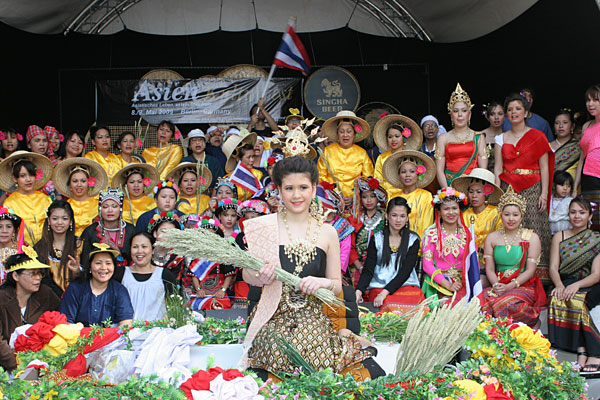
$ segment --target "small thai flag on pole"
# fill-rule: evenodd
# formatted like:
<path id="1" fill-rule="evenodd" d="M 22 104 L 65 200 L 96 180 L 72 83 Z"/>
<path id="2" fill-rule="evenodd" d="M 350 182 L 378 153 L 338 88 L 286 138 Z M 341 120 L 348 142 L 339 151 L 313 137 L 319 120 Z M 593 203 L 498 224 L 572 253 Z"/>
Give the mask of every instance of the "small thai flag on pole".
<path id="1" fill-rule="evenodd" d="M 252 173 L 252 171 L 239 161 L 236 167 L 231 176 L 230 181 L 239 186 L 249 192 L 253 195 L 259 191 L 263 187 L 259 181 Z"/>
<path id="2" fill-rule="evenodd" d="M 189 268 L 192 273 L 201 281 L 204 279 L 217 263 L 209 261 L 206 259 L 197 259 L 192 262 Z"/>
<path id="3" fill-rule="evenodd" d="M 469 229 L 470 235 L 470 240 L 468 246 L 468 250 L 469 252 L 465 259 L 464 276 L 464 284 L 466 291 L 465 295 L 468 301 L 475 297 L 478 297 L 482 306 L 485 300 L 480 277 L 480 269 L 477 251 L 477 245 L 475 239 L 474 226 L 472 222 Z"/>
<path id="4" fill-rule="evenodd" d="M 323 187 L 319 184 L 318 183 L 316 190 L 316 197 L 322 202 L 324 207 L 332 209 L 336 210 L 335 209 L 337 208 L 336 204 L 327 193 Z"/>

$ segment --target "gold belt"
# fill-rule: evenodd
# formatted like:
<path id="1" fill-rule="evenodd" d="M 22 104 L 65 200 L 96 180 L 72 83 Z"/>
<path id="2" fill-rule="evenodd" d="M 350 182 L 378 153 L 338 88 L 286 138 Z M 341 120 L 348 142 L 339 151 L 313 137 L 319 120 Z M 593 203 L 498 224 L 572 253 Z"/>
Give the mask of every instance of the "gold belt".
<path id="1" fill-rule="evenodd" d="M 510 173 L 524 175 L 535 175 L 540 174 L 540 170 L 528 169 L 515 169 L 511 171 L 504 169 L 503 172 L 506 173 Z"/>

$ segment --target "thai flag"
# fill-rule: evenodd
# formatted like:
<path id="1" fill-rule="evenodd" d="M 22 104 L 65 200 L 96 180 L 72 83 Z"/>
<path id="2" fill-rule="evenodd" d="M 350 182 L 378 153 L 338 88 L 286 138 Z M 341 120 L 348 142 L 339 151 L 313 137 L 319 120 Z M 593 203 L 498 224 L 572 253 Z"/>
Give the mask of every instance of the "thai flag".
<path id="1" fill-rule="evenodd" d="M 283 36 L 282 41 L 274 59 L 273 64 L 279 67 L 294 69 L 302 72 L 303 74 L 308 75 L 311 67 L 308 55 L 303 45 L 295 31 L 294 21 L 290 21 L 287 31 Z"/>
<path id="2" fill-rule="evenodd" d="M 217 263 L 209 261 L 206 259 L 195 259 L 191 264 L 189 268 L 192 273 L 201 281 L 204 279 Z"/>
<path id="3" fill-rule="evenodd" d="M 469 229 L 470 235 L 469 248 L 468 246 L 469 252 L 465 260 L 465 266 L 463 271 L 464 275 L 464 286 L 466 290 L 465 296 L 469 302 L 473 297 L 478 297 L 482 306 L 485 300 L 480 277 L 480 270 L 473 223 Z"/>
<path id="4" fill-rule="evenodd" d="M 192 301 L 191 305 L 191 309 L 194 311 L 199 311 L 204 309 L 208 309 L 208 304 L 213 301 L 214 297 L 215 296 L 209 295 L 208 295 L 203 298 L 196 298 Z"/>
<path id="5" fill-rule="evenodd" d="M 254 195 L 256 193 L 262 188 L 260 181 L 251 173 L 253 172 L 239 161 L 236 167 L 231 176 L 231 182 L 239 186 Z"/>
<path id="6" fill-rule="evenodd" d="M 323 187 L 319 184 L 316 189 L 316 197 L 323 203 L 323 207 L 324 207 L 332 209 L 336 209 L 337 208 L 336 204 L 327 193 Z"/>

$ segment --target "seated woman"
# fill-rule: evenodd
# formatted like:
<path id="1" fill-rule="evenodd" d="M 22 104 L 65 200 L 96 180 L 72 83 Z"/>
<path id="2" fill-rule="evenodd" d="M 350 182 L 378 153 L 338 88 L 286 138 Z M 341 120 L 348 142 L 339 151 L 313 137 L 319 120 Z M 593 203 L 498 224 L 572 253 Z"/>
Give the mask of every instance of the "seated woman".
<path id="1" fill-rule="evenodd" d="M 470 174 L 464 175 L 456 179 L 452 183 L 452 187 L 461 192 L 466 193 L 468 198 L 470 207 L 463 214 L 464 221 L 467 226 L 474 225 L 474 230 L 480 265 L 482 271 L 481 276 L 482 285 L 484 288 L 489 286 L 485 273 L 485 266 L 483 258 L 485 238 L 492 232 L 503 228 L 497 205 L 503 192 L 495 183 L 495 178 L 492 172 L 481 168 L 474 168 Z"/>
<path id="2" fill-rule="evenodd" d="M 117 267 L 114 274 L 114 279 L 122 284 L 128 291 L 134 311 L 134 320 L 153 321 L 161 319 L 166 316 L 165 296 L 169 293 L 174 293 L 176 284 L 175 277 L 171 271 L 165 268 L 155 266 L 152 262 L 153 248 L 156 239 L 147 232 L 138 232 L 132 236 L 130 253 L 133 261 L 131 265 L 126 267 Z"/>
<path id="3" fill-rule="evenodd" d="M 239 165 L 244 168 L 245 171 L 249 171 L 255 179 L 254 185 L 260 189 L 260 181 L 263 177 L 263 173 L 257 169 L 253 167 L 255 156 L 254 148 L 257 138 L 256 133 L 247 133 L 247 130 L 243 135 L 231 134 L 223 144 L 223 151 L 227 157 L 227 161 L 225 167 L 226 177 L 235 182 L 232 178 L 233 173 Z M 240 185 L 236 184 L 237 189 L 236 193 L 239 202 L 251 199 L 254 193 L 244 188 Z M 251 179 L 250 175 L 244 175 Z"/>
<path id="4" fill-rule="evenodd" d="M 13 210 L 15 214 L 22 218 L 25 224 L 25 241 L 32 246 L 41 238 L 43 225 L 45 218 L 45 211 L 52 202 L 50 197 L 40 191 L 52 176 L 53 168 L 49 159 L 39 154 L 22 151 L 16 151 L 0 163 L 0 189 L 10 193 L 9 197 L 4 201 L 3 206 Z"/>
<path id="5" fill-rule="evenodd" d="M 155 208 L 145 212 L 138 217 L 135 228 L 137 232 L 143 231 L 147 231 L 148 225 L 155 215 L 172 212 L 180 218 L 185 215 L 176 209 L 178 198 L 180 192 L 178 186 L 174 183 L 172 179 L 169 179 L 158 182 L 153 188 Z"/>
<path id="6" fill-rule="evenodd" d="M 451 187 L 447 187 L 438 191 L 433 201 L 435 212 L 435 224 L 428 228 L 425 232 L 422 242 L 423 269 L 427 275 L 423 287 L 423 291 L 426 297 L 436 296 L 445 302 L 456 293 L 455 303 L 467 293 L 463 283 L 465 260 L 468 253 L 468 244 L 470 240 L 470 231 L 465 227 L 461 212 L 467 207 L 467 196 Z"/>
<path id="7" fill-rule="evenodd" d="M 8 275 L 6 280 L 0 289 L 0 366 L 9 371 L 17 367 L 14 351 L 9 346 L 10 337 L 17 327 L 27 324 L 35 324 L 44 312 L 58 310 L 60 299 L 53 293 L 51 289 L 41 283 L 44 274 L 49 267 L 37 261 L 37 255 L 33 249 L 25 246 L 21 249 L 25 252 L 12 255 L 8 258 L 5 265 Z"/>
<path id="8" fill-rule="evenodd" d="M 77 157 L 61 161 L 55 168 L 53 178 L 54 184 L 57 190 L 65 197 L 67 197 L 75 216 L 75 235 L 80 236 L 85 228 L 89 226 L 98 215 L 98 195 L 100 191 L 105 189 L 108 183 L 108 177 L 101 165 L 94 161 L 81 157 Z"/>
<path id="9" fill-rule="evenodd" d="M 152 235 L 156 240 L 152 256 L 152 264 L 158 267 L 162 267 L 169 271 L 174 275 L 177 286 L 181 288 L 184 292 L 188 292 L 193 288 L 193 284 L 191 276 L 186 269 L 185 257 L 169 253 L 169 250 L 161 245 L 162 240 L 159 235 L 171 229 L 183 229 L 179 217 L 173 212 L 164 212 L 156 215 L 155 213 L 147 227 L 146 232 Z"/>
<path id="10" fill-rule="evenodd" d="M 591 230 L 588 225 L 592 218 L 592 208 L 589 202 L 582 198 L 576 198 L 571 201 L 569 209 L 569 217 L 573 228 L 555 234 L 552 241 L 550 260 L 550 276 L 555 286 L 551 293 L 548 311 L 548 327 L 549 339 L 554 347 L 579 354 L 577 360 L 584 372 L 597 372 L 600 368 L 600 333 L 590 315 L 590 310 L 600 304 L 600 241 L 600 233 Z"/>
<path id="11" fill-rule="evenodd" d="M 423 237 L 425 230 L 433 223 L 434 211 L 431 205 L 433 197 L 430 192 L 424 189 L 435 179 L 435 165 L 432 159 L 421 152 L 408 150 L 402 150 L 395 153 L 386 160 L 383 167 L 383 171 L 384 179 L 390 183 L 393 187 L 401 189 L 401 196 L 405 198 L 412 211 L 409 217 L 409 228 L 416 232 L 419 237 Z"/>
<path id="12" fill-rule="evenodd" d="M 180 145 L 174 144 L 169 144 L 169 142 L 174 135 L 176 140 L 180 134 L 172 122 L 164 120 L 165 121 L 161 121 L 157 129 L 157 135 L 158 147 L 155 146 L 147 148 L 142 152 L 142 157 L 145 159 L 146 163 L 153 165 L 158 171 L 161 179 L 165 179 L 169 171 L 179 164 L 183 156 L 183 151 Z"/>
<path id="13" fill-rule="evenodd" d="M 73 211 L 69 203 L 63 200 L 55 200 L 49 207 L 47 211 L 48 216 L 44 224 L 43 234 L 41 239 L 35 244 L 34 248 L 38 254 L 38 260 L 50 267 L 49 276 L 44 276 L 43 283 L 47 285 L 60 297 L 70 282 L 80 275 L 80 257 L 82 250 L 83 241 L 78 238 L 75 234 L 75 220 Z"/>
<path id="14" fill-rule="evenodd" d="M 9 256 L 17 253 L 17 236 L 21 222 L 21 218 L 15 214 L 12 210 L 0 205 L 0 284 L 6 280 L 7 276 L 7 272 L 5 267 L 5 263 Z"/>
<path id="15" fill-rule="evenodd" d="M 350 269 L 349 274 L 353 287 L 357 285 L 366 259 L 367 249 L 373 235 L 384 228 L 385 220 L 385 213 L 384 209 L 387 202 L 387 193 L 378 180 L 374 178 L 359 177 L 355 182 L 355 202 L 352 215 L 348 220 L 354 229 L 351 241 L 351 248 L 348 262 Z"/>
<path id="16" fill-rule="evenodd" d="M 149 164 L 143 163 L 133 163 L 127 165 L 115 174 L 110 185 L 116 188 L 120 188 L 125 194 L 126 199 L 123 206 L 123 219 L 128 223 L 135 225 L 139 217 L 143 214 L 155 208 L 156 204 L 151 195 L 153 189 L 159 181 L 159 175 L 157 170 Z"/>
<path id="17" fill-rule="evenodd" d="M 387 224 L 383 231 L 376 232 L 368 246 L 366 261 L 356 289 L 357 302 L 367 301 L 372 303 L 382 311 L 386 311 L 410 307 L 425 300 L 423 293 L 420 288 L 419 281 L 415 268 L 417 264 L 420 247 L 420 240 L 417 234 L 408 229 L 408 217 L 411 212 L 410 207 L 405 199 L 397 196 L 389 201 L 386 211 Z"/>
<path id="18" fill-rule="evenodd" d="M 481 132 L 476 132 L 470 128 L 471 110 L 473 106 L 467 93 L 457 84 L 456 89 L 451 95 L 448 105 L 448 111 L 452 119 L 453 129 L 438 137 L 435 156 L 437 168 L 437 178 L 441 188 L 449 186 L 453 180 L 464 174 L 469 174 L 474 167 L 487 168 L 489 153 L 487 148 L 485 135 Z"/>
<path id="19" fill-rule="evenodd" d="M 116 264 L 116 258 L 121 254 L 117 251 L 112 249 L 105 243 L 93 243 L 94 250 L 89 253 L 88 265 L 78 281 L 72 282 L 65 291 L 58 311 L 65 314 L 69 323 L 75 323 L 80 322 L 85 326 L 105 323 L 108 319 L 114 326 L 130 325 L 133 319 L 134 312 L 127 289 L 121 284 L 112 278 Z"/>
<path id="20" fill-rule="evenodd" d="M 204 259 L 196 259 L 190 264 L 189 268 L 193 273 L 192 280 L 195 290 L 195 299 L 190 302 L 191 309 L 197 311 L 201 310 L 224 309 L 228 309 L 232 307 L 231 301 L 227 295 L 227 291 L 236 273 L 235 268 L 229 265 L 225 265 L 220 263 L 213 263 Z M 209 230 L 223 238 L 223 232 L 219 226 L 218 220 L 214 220 L 205 216 L 200 221 L 199 228 Z"/>
<path id="21" fill-rule="evenodd" d="M 123 193 L 118 189 L 113 189 L 109 187 L 106 191 L 100 192 L 99 199 L 99 218 L 83 231 L 81 238 L 84 242 L 82 251 L 83 257 L 82 261 L 85 267 L 90 253 L 94 248 L 94 243 L 104 243 L 120 254 L 116 256 L 117 265 L 123 266 L 128 265 L 131 261 L 130 255 L 131 239 L 136 229 L 130 224 L 126 223 L 122 218 Z"/>
<path id="22" fill-rule="evenodd" d="M 539 277 L 535 276 L 535 272 L 541 253 L 541 242 L 539 236 L 533 231 L 522 227 L 523 216 L 527 210 L 525 200 L 513 191 L 511 186 L 502 196 L 498 206 L 504 227 L 500 230 L 491 233 L 486 237 L 484 255 L 486 274 L 491 287 L 484 291 L 486 301 L 481 310 L 498 318 L 512 318 L 513 321 L 525 323 L 532 327 L 536 327 L 541 309 L 546 305 L 546 296 Z"/>
<path id="23" fill-rule="evenodd" d="M 106 126 L 93 126 L 90 130 L 90 135 L 92 143 L 94 144 L 95 150 L 86 153 L 84 157 L 91 160 L 95 161 L 102 166 L 108 176 L 108 181 L 111 181 L 115 173 L 125 166 L 124 160 L 118 156 L 110 152 L 111 146 L 111 138 L 110 129 Z M 101 191 L 106 188 L 101 187 Z"/>
<path id="24" fill-rule="evenodd" d="M 74 130 L 66 134 L 57 153 L 62 160 L 77 157 L 83 157 L 84 146 L 85 140 L 85 136 L 78 131 Z"/>
<path id="25" fill-rule="evenodd" d="M 209 169 L 201 164 L 187 162 L 180 164 L 168 173 L 167 179 L 171 179 L 180 187 L 180 194 L 178 210 L 185 215 L 191 214 L 198 215 L 203 213 L 208 207 L 210 197 L 203 193 L 209 188 L 212 182 L 212 175 Z"/>
<path id="26" fill-rule="evenodd" d="M 323 306 L 313 295 L 318 288 L 331 289 L 337 296 L 341 291 L 341 274 L 338 237 L 333 228 L 320 222 L 320 216 L 309 212 L 311 202 L 316 193 L 318 173 L 312 161 L 296 156 L 281 160 L 275 167 L 274 180 L 281 194 L 284 207 L 280 213 L 253 219 L 246 222 L 246 235 L 250 252 L 268 263 L 258 272 L 243 270 L 244 279 L 250 284 L 263 287 L 263 292 L 258 306 L 254 308 L 245 341 L 245 347 L 250 349 L 241 363 L 258 371 L 264 377 L 265 371 L 294 373 L 296 366 L 280 348 L 280 341 L 284 340 L 296 350 L 312 367 L 319 370 L 330 368 L 337 373 L 345 373 L 361 367 L 360 363 L 372 356 L 371 343 L 346 329 L 335 332 L 331 321 L 323 312 Z M 297 291 L 275 280 L 275 268 L 281 268 L 301 278 L 300 289 Z"/>
<path id="27" fill-rule="evenodd" d="M 386 115 L 377 121 L 373 130 L 373 134 L 375 142 L 381 153 L 377 158 L 374 171 L 374 178 L 380 182 L 384 190 L 387 192 L 390 199 L 395 197 L 401 194 L 401 190 L 393 186 L 383 178 L 383 163 L 393 154 L 400 150 L 419 150 L 421 146 L 423 135 L 422 130 L 416 122 L 406 116 L 400 115 Z"/>
<path id="28" fill-rule="evenodd" d="M 344 197 L 345 209 L 351 209 L 354 181 L 359 176 L 373 176 L 374 170 L 373 164 L 366 151 L 356 144 L 370 135 L 370 126 L 364 119 L 357 117 L 353 111 L 339 111 L 336 116 L 329 119 L 323 124 L 322 133 L 334 143 L 327 146 L 318 162 L 319 179 L 333 184 L 337 182 L 340 190 Z"/>

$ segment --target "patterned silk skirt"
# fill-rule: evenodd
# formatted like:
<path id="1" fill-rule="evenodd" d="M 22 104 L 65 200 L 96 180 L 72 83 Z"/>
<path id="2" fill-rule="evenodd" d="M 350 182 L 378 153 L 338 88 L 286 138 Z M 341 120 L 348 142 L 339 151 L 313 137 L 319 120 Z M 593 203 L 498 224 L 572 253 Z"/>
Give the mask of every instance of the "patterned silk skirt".
<path id="1" fill-rule="evenodd" d="M 340 337 L 334 329 L 331 321 L 323 312 L 323 306 L 321 302 L 312 297 L 305 297 L 297 291 L 288 297 L 284 291 L 279 305 L 272 318 L 264 325 L 256 336 L 248 353 L 249 365 L 253 368 L 263 369 L 278 375 L 282 372 L 287 373 L 293 373 L 298 366 L 288 359 L 286 352 L 281 346 L 281 339 L 285 340 L 316 370 L 331 368 L 335 373 L 339 373 L 356 363 L 361 368 L 360 363 L 372 355 L 363 349 L 361 344 L 354 335 Z"/>
<path id="2" fill-rule="evenodd" d="M 560 348 L 572 352 L 576 352 L 578 347 L 584 347 L 589 356 L 596 357 L 600 357 L 600 333 L 596 327 L 590 316 L 589 310 L 585 302 L 587 293 L 583 292 L 578 292 L 571 300 L 565 301 L 559 301 L 552 295 L 548 311 L 548 327 L 549 339 L 554 347 Z"/>
<path id="3" fill-rule="evenodd" d="M 485 303 L 482 307 L 482 311 L 487 313 L 497 318 L 511 318 L 516 322 L 522 322 L 533 328 L 538 321 L 541 309 L 535 306 L 536 300 L 536 285 L 530 281 L 520 286 L 509 291 L 503 295 L 499 296 L 493 292 L 492 288 L 484 289 Z"/>

